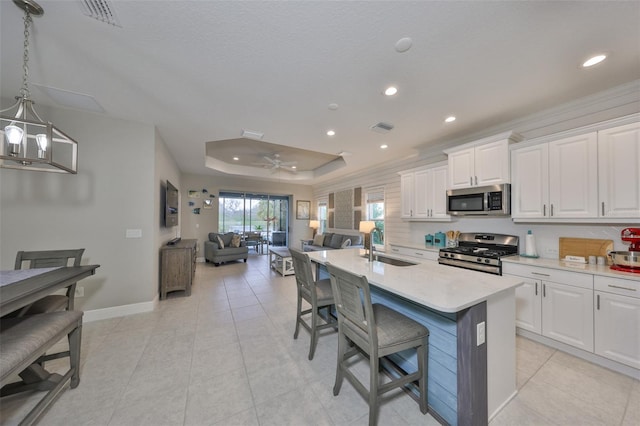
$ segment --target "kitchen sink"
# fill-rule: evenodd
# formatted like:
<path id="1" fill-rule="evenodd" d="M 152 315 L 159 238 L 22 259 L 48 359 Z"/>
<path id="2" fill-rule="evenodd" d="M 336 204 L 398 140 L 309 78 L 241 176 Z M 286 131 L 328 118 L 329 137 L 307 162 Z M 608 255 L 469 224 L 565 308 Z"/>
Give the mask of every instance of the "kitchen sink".
<path id="1" fill-rule="evenodd" d="M 374 255 L 374 260 L 376 260 L 382 263 L 389 264 L 395 266 L 412 266 L 418 264 L 416 263 L 407 261 L 389 257 L 378 255 Z M 361 256 L 368 259 L 368 255 L 365 255 Z"/>

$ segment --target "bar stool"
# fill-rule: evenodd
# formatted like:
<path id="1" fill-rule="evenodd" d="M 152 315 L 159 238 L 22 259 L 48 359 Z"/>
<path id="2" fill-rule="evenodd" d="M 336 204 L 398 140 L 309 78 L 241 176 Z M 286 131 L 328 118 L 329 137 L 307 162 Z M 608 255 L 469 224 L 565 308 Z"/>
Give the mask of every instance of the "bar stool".
<path id="1" fill-rule="evenodd" d="M 338 346 L 338 358 L 335 383 L 333 390 L 334 395 L 338 396 L 344 377 L 348 379 L 357 391 L 369 402 L 369 425 L 376 425 L 379 409 L 379 399 L 382 394 L 395 388 L 404 386 L 414 381 L 418 381 L 420 411 L 424 414 L 428 412 L 427 391 L 427 367 L 429 330 L 417 322 L 381 304 L 372 304 L 369 284 L 367 278 L 326 263 L 329 272 L 338 316 L 339 335 Z M 379 384 L 379 376 L 380 358 L 412 348 L 416 348 L 418 370 L 402 376 L 382 385 Z M 368 390 L 349 369 L 348 359 L 362 352 L 368 356 L 370 367 L 370 384 Z"/>
<path id="2" fill-rule="evenodd" d="M 311 341 L 308 359 L 312 361 L 316 347 L 319 335 L 319 331 L 328 328 L 336 328 L 336 322 L 332 320 L 330 309 L 334 305 L 334 301 L 330 279 L 325 279 L 316 281 L 313 277 L 311 262 L 307 254 L 290 247 L 289 251 L 292 257 L 297 285 L 297 315 L 294 336 L 297 340 L 300 324 L 311 333 Z M 320 323 L 320 310 L 326 308 L 326 321 Z M 302 311 L 302 300 L 304 299 L 311 305 L 310 309 Z M 311 314 L 311 324 L 304 320 L 303 315 Z"/>

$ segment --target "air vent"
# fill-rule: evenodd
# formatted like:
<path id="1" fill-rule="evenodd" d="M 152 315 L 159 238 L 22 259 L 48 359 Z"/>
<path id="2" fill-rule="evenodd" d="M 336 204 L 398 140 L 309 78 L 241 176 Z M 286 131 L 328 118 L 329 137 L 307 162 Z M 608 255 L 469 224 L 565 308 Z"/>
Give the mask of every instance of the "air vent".
<path id="1" fill-rule="evenodd" d="M 371 127 L 371 130 L 378 133 L 383 133 L 381 134 L 387 133 L 395 127 L 391 124 L 382 122 L 379 122 Z"/>
<path id="2" fill-rule="evenodd" d="M 81 6 L 85 15 L 98 20 L 117 27 L 122 27 L 117 17 L 113 2 L 108 0 L 80 0 Z"/>

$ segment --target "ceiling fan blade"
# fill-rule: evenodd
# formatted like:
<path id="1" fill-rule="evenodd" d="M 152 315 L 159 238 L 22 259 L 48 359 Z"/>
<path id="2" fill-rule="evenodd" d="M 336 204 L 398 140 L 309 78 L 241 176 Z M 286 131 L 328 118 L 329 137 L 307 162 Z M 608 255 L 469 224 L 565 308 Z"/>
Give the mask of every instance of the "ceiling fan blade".
<path id="1" fill-rule="evenodd" d="M 267 156 L 263 156 L 264 159 L 268 161 L 272 164 L 277 164 L 278 162 L 278 160 L 277 159 L 273 159 Z"/>
<path id="2" fill-rule="evenodd" d="M 290 166 L 297 165 L 297 161 L 288 161 L 286 162 L 280 162 L 280 165 L 283 166 Z"/>

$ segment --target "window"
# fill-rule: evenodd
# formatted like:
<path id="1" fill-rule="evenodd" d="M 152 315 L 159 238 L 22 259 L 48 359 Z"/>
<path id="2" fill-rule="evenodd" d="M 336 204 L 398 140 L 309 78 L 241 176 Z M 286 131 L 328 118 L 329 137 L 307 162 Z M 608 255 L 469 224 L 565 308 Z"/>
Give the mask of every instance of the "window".
<path id="1" fill-rule="evenodd" d="M 265 239 L 275 244 L 277 239 L 278 245 L 283 241 L 286 246 L 288 223 L 288 213 L 289 197 L 265 194 L 226 192 L 219 192 L 219 218 L 218 233 L 231 232 L 241 234 L 251 231 L 260 232 Z"/>
<path id="2" fill-rule="evenodd" d="M 319 223 L 319 229 L 316 231 L 319 233 L 324 233 L 327 229 L 327 213 L 328 199 L 322 199 L 318 200 L 317 207 L 317 216 Z"/>
<path id="3" fill-rule="evenodd" d="M 380 234 L 376 231 L 373 235 L 373 245 L 384 245 L 384 188 L 380 187 L 367 189 L 365 192 L 366 212 L 366 220 L 374 221 L 377 228 L 381 230 Z"/>

